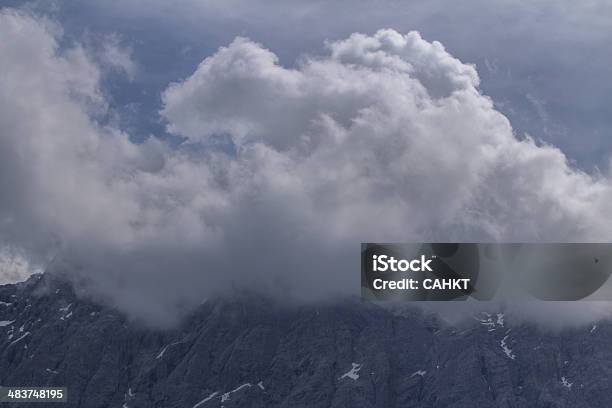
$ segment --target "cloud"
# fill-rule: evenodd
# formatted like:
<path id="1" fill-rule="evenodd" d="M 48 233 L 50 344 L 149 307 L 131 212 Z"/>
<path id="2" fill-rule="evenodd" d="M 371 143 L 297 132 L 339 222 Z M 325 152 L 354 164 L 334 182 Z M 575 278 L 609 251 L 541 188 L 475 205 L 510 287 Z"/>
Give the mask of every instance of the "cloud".
<path id="1" fill-rule="evenodd" d="M 100 65 L 108 70 L 124 74 L 128 80 L 133 81 L 139 69 L 138 65 L 132 56 L 133 52 L 131 48 L 123 43 L 124 41 L 119 34 L 113 33 L 96 39 L 93 45 L 93 54 L 100 63 Z"/>
<path id="2" fill-rule="evenodd" d="M 293 68 L 283 67 L 273 52 L 246 38 L 238 38 L 203 61 L 187 79 L 171 84 L 162 95 L 162 114 L 170 132 L 188 139 L 175 149 L 156 138 L 135 145 L 121 129 L 95 121 L 107 105 L 100 87 L 100 69 L 78 45 L 66 50 L 57 46 L 62 34 L 49 23 L 20 12 L 2 10 L 0 20 L 0 66 L 0 243 L 25 250 L 32 262 L 42 263 L 58 254 L 50 269 L 67 273 L 84 292 L 152 323 L 167 324 L 207 297 L 241 287 L 292 298 L 315 299 L 358 292 L 359 243 L 368 241 L 453 240 L 569 241 L 610 239 L 610 180 L 597 178 L 571 168 L 560 149 L 515 138 L 509 121 L 480 90 L 477 69 L 454 58 L 440 43 L 423 40 L 417 32 L 379 31 L 373 35 L 354 34 L 342 41 L 329 42 L 324 55 L 304 55 Z M 229 141 L 219 149 L 209 147 L 219 137 Z"/>
<path id="3" fill-rule="evenodd" d="M 41 271 L 32 267 L 21 252 L 10 247 L 3 247 L 0 251 L 0 285 L 16 282 L 24 281 L 31 275 L 34 273 L 38 273 Z"/>
<path id="4" fill-rule="evenodd" d="M 383 26 L 404 33 L 415 29 L 429 40 L 438 39 L 459 59 L 477 64 L 484 92 L 493 98 L 497 106 L 511 121 L 517 134 L 530 133 L 559 147 L 580 167 L 589 171 L 608 168 L 608 156 L 612 143 L 608 130 L 612 127 L 612 117 L 605 108 L 612 85 L 606 80 L 612 57 L 602 51 L 612 40 L 611 3 L 605 0 L 566 3 L 551 0 L 503 1 L 503 8 L 486 0 L 466 0 L 450 4 L 443 0 L 423 2 L 355 0 L 320 1 L 228 0 L 219 1 L 179 0 L 170 9 L 161 1 L 126 0 L 84 3 L 56 0 L 51 8 L 46 1 L 27 2 L 31 7 L 58 17 L 69 35 L 79 37 L 84 30 L 120 33 L 133 48 L 135 57 L 147 66 L 139 71 L 135 82 L 146 89 L 129 92 L 131 98 L 142 104 L 141 111 L 130 119 L 148 133 L 152 130 L 151 122 L 157 123 L 157 98 L 142 95 L 158 95 L 168 82 L 187 75 L 202 56 L 210 55 L 218 46 L 228 44 L 237 36 L 245 36 L 260 42 L 273 50 L 284 66 L 290 66 L 301 53 L 319 54 L 324 39 L 342 39 L 357 31 L 372 33 Z M 542 103 L 537 106 L 530 102 L 533 97 Z M 125 93 L 128 87 L 120 86 L 121 93 Z"/>
<path id="5" fill-rule="evenodd" d="M 392 30 L 381 30 L 373 36 L 355 34 L 343 41 L 329 43 L 329 56 L 303 58 L 295 70 L 280 67 L 274 54 L 260 45 L 241 38 L 204 60 L 190 78 L 170 86 L 163 96 L 163 114 L 169 121 L 168 130 L 198 142 L 217 134 L 230 134 L 239 154 L 233 164 L 250 168 L 241 175 L 257 175 L 258 181 L 302 196 L 299 200 L 306 214 L 317 214 L 311 225 L 324 225 L 328 235 L 337 234 L 345 239 L 403 240 L 412 238 L 441 239 L 455 238 L 509 240 L 606 239 L 608 233 L 602 221 L 608 214 L 605 203 L 610 194 L 609 182 L 571 169 L 563 153 L 550 145 L 537 146 L 533 140 L 517 140 L 507 119 L 494 108 L 491 100 L 479 92 L 476 70 L 452 57 L 440 43 L 427 43 L 415 31 L 404 36 Z"/>

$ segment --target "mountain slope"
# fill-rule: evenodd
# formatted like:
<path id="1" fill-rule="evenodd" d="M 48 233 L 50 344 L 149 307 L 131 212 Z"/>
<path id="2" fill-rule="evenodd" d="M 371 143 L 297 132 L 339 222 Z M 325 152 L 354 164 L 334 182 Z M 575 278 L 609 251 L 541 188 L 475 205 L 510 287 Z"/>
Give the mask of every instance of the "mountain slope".
<path id="1" fill-rule="evenodd" d="M 207 301 L 179 327 L 172 330 L 151 330 L 129 322 L 120 313 L 77 298 L 68 284 L 38 274 L 22 284 L 0 286 L 0 384 L 7 386 L 68 386 L 69 407 L 198 407 L 437 407 L 501 407 L 505 408 L 612 407 L 611 383 L 612 373 L 612 326 L 608 323 L 558 334 L 544 334 L 530 326 L 509 327 L 502 314 L 481 314 L 471 327 L 461 330 L 445 326 L 417 312 L 393 313 L 374 304 L 351 301 L 319 306 L 279 307 L 269 301 L 248 296 L 240 300 Z"/>

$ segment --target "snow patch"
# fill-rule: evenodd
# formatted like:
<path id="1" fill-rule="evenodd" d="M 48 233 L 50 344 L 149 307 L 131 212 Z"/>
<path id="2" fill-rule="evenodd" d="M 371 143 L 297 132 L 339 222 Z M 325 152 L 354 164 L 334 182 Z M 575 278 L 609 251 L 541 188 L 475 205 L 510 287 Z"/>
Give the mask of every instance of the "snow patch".
<path id="1" fill-rule="evenodd" d="M 344 378 L 347 377 L 352 379 L 355 380 L 359 379 L 359 375 L 358 372 L 359 372 L 361 368 L 361 364 L 356 363 L 352 363 L 352 369 L 347 372 L 340 377 L 339 376 L 339 380 Z"/>
<path id="2" fill-rule="evenodd" d="M 70 310 L 72 303 L 64 307 L 58 309 L 63 314 L 60 316 L 60 320 L 66 320 L 70 318 L 74 314 Z"/>
<path id="3" fill-rule="evenodd" d="M 193 406 L 192 408 L 197 408 L 205 403 L 209 401 L 213 398 L 219 393 L 215 391 L 216 392 L 211 393 L 210 395 Z"/>
<path id="4" fill-rule="evenodd" d="M 156 359 L 159 359 L 163 357 L 168 348 L 172 347 L 179 344 L 184 343 L 181 341 L 177 342 L 175 342 L 165 346 L 162 349 L 156 357 Z"/>
<path id="5" fill-rule="evenodd" d="M 0 305 L 4 306 L 8 306 L 7 307 L 12 305 L 12 303 L 8 303 L 6 302 L 0 301 Z"/>
<path id="6" fill-rule="evenodd" d="M 424 377 L 426 375 L 427 371 L 423 370 L 419 370 L 415 372 L 411 375 L 411 377 L 418 376 Z"/>
<path id="7" fill-rule="evenodd" d="M 231 394 L 239 391 L 244 388 L 248 388 L 252 386 L 252 384 L 250 383 L 245 383 L 238 387 L 233 390 L 223 394 L 221 398 L 221 401 L 222 403 L 230 399 Z"/>
<path id="8" fill-rule="evenodd" d="M 573 385 L 573 383 L 569 382 L 567 378 L 563 376 L 562 378 L 561 376 L 561 382 L 563 386 L 570 390 Z"/>
<path id="9" fill-rule="evenodd" d="M 10 343 L 8 347 L 10 347 L 24 339 L 30 335 L 30 332 L 26 332 L 26 333 L 11 343 Z"/>
<path id="10" fill-rule="evenodd" d="M 481 324 L 485 326 L 491 331 L 495 330 L 496 323 L 495 322 L 492 317 L 489 313 L 484 312 L 481 314 L 485 317 L 483 318 L 476 318 Z"/>
<path id="11" fill-rule="evenodd" d="M 127 393 L 124 394 L 124 404 L 123 402 L 122 408 L 129 408 L 128 405 L 128 401 L 132 399 L 133 399 L 134 395 L 135 395 L 133 392 L 131 387 L 129 387 Z"/>
<path id="12" fill-rule="evenodd" d="M 231 394 L 238 392 L 245 388 L 249 388 L 253 386 L 251 383 L 245 383 L 230 391 L 224 393 L 220 395 L 220 402 L 223 403 L 231 399 Z M 214 398 L 219 396 L 219 392 L 215 391 L 205 398 L 193 406 L 192 408 L 197 408 Z M 265 389 L 261 380 L 260 382 L 256 384 L 261 390 Z"/>
<path id="13" fill-rule="evenodd" d="M 510 335 L 507 335 L 503 337 L 504 338 L 500 341 L 500 345 L 502 349 L 508 358 L 514 360 L 516 356 L 513 353 L 513 352 L 508 346 L 506 342 L 506 341 L 509 336 Z"/>
<path id="14" fill-rule="evenodd" d="M 495 316 L 491 314 L 486 312 L 482 312 L 482 317 L 478 318 L 479 317 L 473 317 L 481 324 L 487 328 L 489 332 L 495 331 L 497 328 L 501 328 L 505 327 L 505 313 L 499 313 L 495 314 Z"/>
<path id="15" fill-rule="evenodd" d="M 593 325 L 590 331 L 590 333 L 592 333 L 596 331 L 597 329 L 597 325 Z"/>
<path id="16" fill-rule="evenodd" d="M 61 312 L 65 312 L 69 311 L 72 305 L 71 303 L 67 305 L 67 306 L 59 308 L 58 310 Z"/>
<path id="17" fill-rule="evenodd" d="M 158 359 L 162 358 L 166 351 L 169 346 L 170 345 L 167 345 L 162 348 L 162 349 L 156 357 L 156 359 Z"/>
<path id="18" fill-rule="evenodd" d="M 14 320 L 12 321 L 0 321 L 0 327 L 5 327 L 10 325 L 15 322 L 14 321 Z"/>
<path id="19" fill-rule="evenodd" d="M 53 374 L 59 374 L 59 372 L 55 370 L 49 369 L 51 368 L 46 368 L 45 371 Z"/>

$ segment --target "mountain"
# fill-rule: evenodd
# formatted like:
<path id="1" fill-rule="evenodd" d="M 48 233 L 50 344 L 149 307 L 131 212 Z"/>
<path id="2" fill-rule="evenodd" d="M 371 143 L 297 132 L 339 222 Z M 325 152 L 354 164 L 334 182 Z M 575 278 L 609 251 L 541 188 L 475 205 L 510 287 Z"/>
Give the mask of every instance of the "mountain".
<path id="1" fill-rule="evenodd" d="M 547 334 L 530 325 L 510 326 L 502 313 L 479 314 L 472 325 L 458 330 L 417 311 L 394 312 L 372 303 L 349 300 L 323 305 L 280 307 L 272 301 L 252 296 L 205 302 L 176 329 L 154 330 L 130 321 L 120 313 L 77 297 L 68 283 L 38 274 L 23 283 L 0 286 L 0 384 L 7 386 L 68 386 L 68 407 L 122 407 L 126 408 L 173 407 L 199 408 L 220 407 L 304 407 L 501 408 L 591 408 L 612 406 L 612 324 L 602 323 L 583 329 Z"/>

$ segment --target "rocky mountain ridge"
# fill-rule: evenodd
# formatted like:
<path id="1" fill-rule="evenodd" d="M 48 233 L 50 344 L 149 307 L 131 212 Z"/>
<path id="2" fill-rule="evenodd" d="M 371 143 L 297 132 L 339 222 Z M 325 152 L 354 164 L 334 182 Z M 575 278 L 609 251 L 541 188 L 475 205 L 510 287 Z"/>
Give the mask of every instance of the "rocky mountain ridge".
<path id="1" fill-rule="evenodd" d="M 118 407 L 127 408 L 164 407 L 206 408 L 213 407 L 297 407 L 509 408 L 591 408 L 612 406 L 612 325 L 608 322 L 555 334 L 543 333 L 530 325 L 510 326 L 502 313 L 484 313 L 474 316 L 474 325 L 461 329 L 453 328 L 419 312 L 394 313 L 375 304 L 351 300 L 324 305 L 279 307 L 271 301 L 249 297 L 205 302 L 177 328 L 157 331 L 128 321 L 122 314 L 77 297 L 68 284 L 38 274 L 24 283 L 0 286 L 0 384 L 6 386 L 68 386 L 68 407 Z"/>

